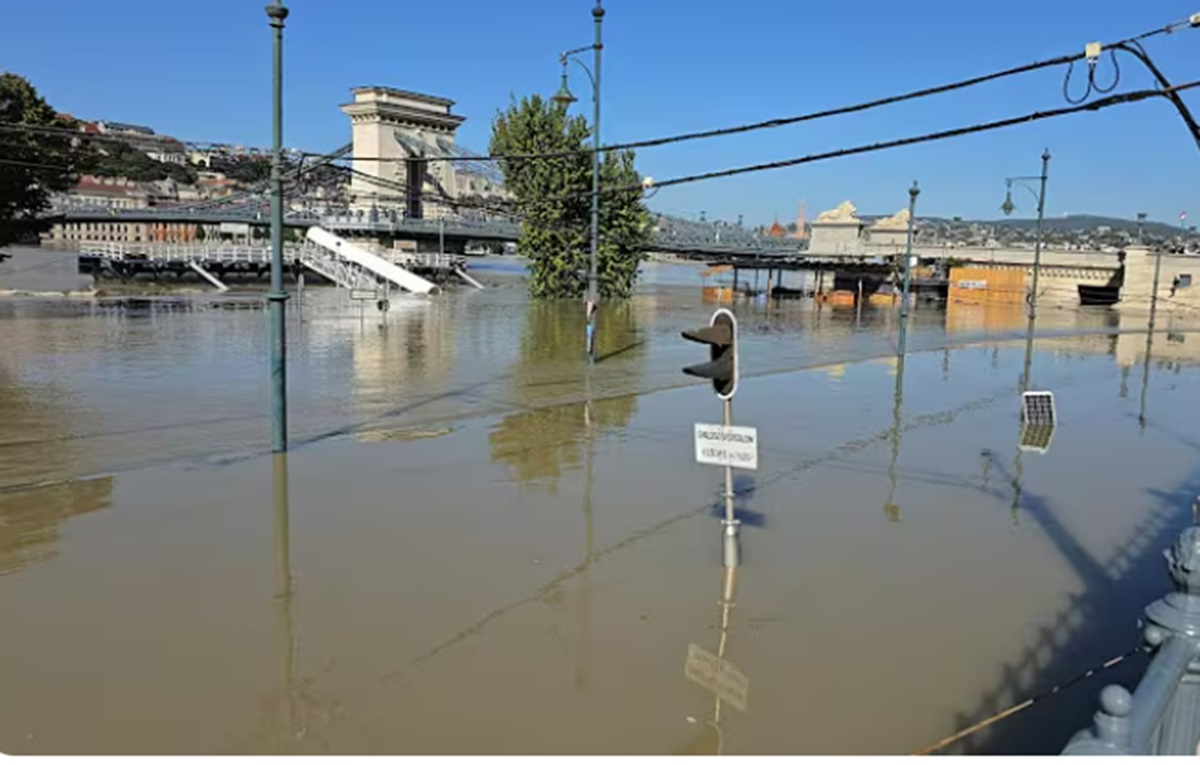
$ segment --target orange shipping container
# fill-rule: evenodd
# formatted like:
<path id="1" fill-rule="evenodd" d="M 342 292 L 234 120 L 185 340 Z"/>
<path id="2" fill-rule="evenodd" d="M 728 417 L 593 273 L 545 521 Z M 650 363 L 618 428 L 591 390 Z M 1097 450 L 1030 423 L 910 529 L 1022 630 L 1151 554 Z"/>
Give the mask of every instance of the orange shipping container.
<path id="1" fill-rule="evenodd" d="M 997 268 L 958 267 L 950 269 L 948 297 L 949 302 L 971 304 L 1021 304 L 1025 303 L 1026 285 L 1026 270 L 1022 268 Z"/>

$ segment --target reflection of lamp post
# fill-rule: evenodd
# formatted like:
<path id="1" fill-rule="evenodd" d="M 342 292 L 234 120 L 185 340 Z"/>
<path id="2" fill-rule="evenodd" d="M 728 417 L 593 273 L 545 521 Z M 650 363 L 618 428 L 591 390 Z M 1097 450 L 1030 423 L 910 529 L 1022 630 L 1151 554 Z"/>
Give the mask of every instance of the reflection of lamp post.
<path id="1" fill-rule="evenodd" d="M 889 482 L 889 489 L 888 496 L 883 508 L 885 515 L 889 521 L 897 522 L 901 520 L 900 508 L 893 502 L 897 479 L 896 467 L 900 446 L 901 420 L 903 393 L 904 362 L 905 357 L 900 353 L 897 357 L 896 377 L 893 408 L 893 424 L 890 435 L 891 449 L 891 456 L 888 470 Z"/>
<path id="2" fill-rule="evenodd" d="M 1022 452 L 1020 448 L 1018 439 L 1018 445 L 1014 458 L 1014 469 L 1009 478 L 1013 493 L 1010 509 L 1013 525 L 1019 525 L 1019 510 L 1022 487 L 1021 482 L 1023 467 Z M 985 450 L 982 454 L 983 460 L 982 477 L 984 489 L 986 488 L 994 455 L 990 450 Z"/>
<path id="3" fill-rule="evenodd" d="M 600 136 L 600 89 L 602 38 L 602 23 L 605 12 L 601 0 L 597 0 L 592 12 L 594 20 L 595 36 L 593 46 L 587 46 L 562 53 L 559 58 L 563 68 L 560 90 L 550 99 L 565 109 L 577 100 L 569 90 L 567 80 L 567 65 L 569 60 L 573 60 L 583 68 L 591 83 L 593 94 L 593 112 L 592 141 L 593 145 L 590 248 L 590 259 L 586 309 L 587 313 L 587 351 L 589 360 L 594 359 L 594 316 L 599 297 L 597 270 L 599 225 Z M 594 72 L 578 59 L 571 57 L 590 49 L 594 51 Z"/>
<path id="4" fill-rule="evenodd" d="M 1011 177 L 1006 179 L 1006 196 L 1000 210 L 1007 216 L 1012 214 L 1016 207 L 1011 198 L 1012 183 L 1016 182 L 1035 196 L 1037 203 L 1037 215 L 1034 262 L 1030 293 L 1028 299 L 1028 324 L 1025 363 L 1021 385 L 1022 393 L 1028 389 L 1033 337 L 1036 318 L 1036 307 L 1038 284 L 1040 272 L 1040 259 L 1043 242 L 1043 228 L 1046 186 L 1048 175 L 1048 163 L 1051 157 L 1047 148 L 1041 156 L 1042 162 L 1042 171 L 1040 176 Z M 1040 184 L 1039 191 L 1035 192 L 1025 181 L 1037 180 Z"/>
<path id="5" fill-rule="evenodd" d="M 269 360 L 271 384 L 271 433 L 272 451 L 281 452 L 287 450 L 286 355 L 285 320 L 285 301 L 289 298 L 283 286 L 282 236 L 283 232 L 282 167 L 282 40 L 284 22 L 289 12 L 280 0 L 276 0 L 265 9 L 274 32 L 273 55 L 273 152 L 270 176 L 271 285 L 268 294 L 270 327 Z"/>
<path id="6" fill-rule="evenodd" d="M 290 563 L 290 527 L 289 510 L 288 457 L 286 453 L 275 453 L 273 460 L 275 596 L 281 694 L 286 713 L 286 727 L 289 738 L 295 735 L 297 719 L 293 689 L 294 683 L 295 649 L 294 632 L 291 608 L 292 594 L 292 577 Z"/>
<path id="7" fill-rule="evenodd" d="M 1149 373 L 1152 354 L 1153 336 L 1152 326 L 1151 330 L 1147 332 L 1147 341 L 1144 356 L 1142 381 L 1140 394 L 1139 413 L 1138 420 L 1140 430 L 1144 431 L 1146 423 L 1145 413 L 1146 411 L 1146 401 L 1149 377 Z"/>
<path id="8" fill-rule="evenodd" d="M 578 661 L 575 674 L 575 684 L 578 689 L 586 688 L 588 680 L 586 666 L 590 634 L 591 590 L 590 569 L 594 560 L 593 469 L 595 445 L 594 419 L 591 412 L 592 402 L 589 377 L 587 395 L 584 411 L 585 424 L 587 428 L 586 461 L 584 484 L 583 510 L 585 526 L 585 553 L 581 578 L 580 606 L 581 610 L 581 631 Z"/>
<path id="9" fill-rule="evenodd" d="M 1018 448 L 1014 460 L 1014 472 L 1012 480 L 1013 497 L 1010 509 L 1011 514 L 1014 525 L 1019 525 L 1019 511 L 1022 488 L 1021 479 L 1022 481 L 1023 463 L 1022 453 L 1018 445 Z"/>

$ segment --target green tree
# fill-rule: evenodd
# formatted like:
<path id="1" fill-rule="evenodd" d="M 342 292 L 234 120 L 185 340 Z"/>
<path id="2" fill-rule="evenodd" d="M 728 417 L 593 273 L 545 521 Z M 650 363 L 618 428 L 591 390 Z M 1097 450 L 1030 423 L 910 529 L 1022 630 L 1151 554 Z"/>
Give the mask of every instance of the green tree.
<path id="1" fill-rule="evenodd" d="M 59 114 L 42 99 L 30 83 L 19 75 L 0 72 L 0 127 L 7 128 L 0 131 L 0 245 L 8 244 L 37 231 L 39 227 L 37 216 L 48 208 L 51 193 L 65 191 L 73 186 L 78 177 L 75 166 L 79 155 L 71 137 L 37 130 L 37 128 L 76 128 L 74 120 Z M 20 130 L 18 126 L 28 126 L 31 130 Z"/>
<path id="2" fill-rule="evenodd" d="M 267 156 L 231 156 L 217 155 L 211 158 L 210 169 L 223 174 L 228 178 L 249 184 L 264 183 L 269 179 L 271 163 L 271 158 Z"/>
<path id="3" fill-rule="evenodd" d="M 529 258 L 531 271 L 530 293 L 535 297 L 575 297 L 585 293 L 590 253 L 591 155 L 587 146 L 589 127 L 583 116 L 570 117 L 564 107 L 534 95 L 513 104 L 494 119 L 489 152 L 499 155 L 554 154 L 544 158 L 515 158 L 500 161 L 506 188 L 512 194 L 523 225 L 518 250 Z M 637 267 L 650 241 L 650 219 L 638 190 L 603 193 L 600 202 L 600 248 L 596 262 L 601 296 L 622 298 L 631 295 L 637 276 Z M 635 187 L 640 183 L 632 151 L 606 153 L 601 164 L 601 188 Z"/>
<path id="4" fill-rule="evenodd" d="M 140 182 L 164 180 L 170 178 L 181 184 L 194 184 L 198 177 L 195 170 L 188 166 L 156 161 L 146 154 L 126 144 L 113 141 L 107 141 L 102 144 L 91 147 L 91 151 L 80 167 L 85 172 L 99 176 L 112 177 L 121 177 Z"/>

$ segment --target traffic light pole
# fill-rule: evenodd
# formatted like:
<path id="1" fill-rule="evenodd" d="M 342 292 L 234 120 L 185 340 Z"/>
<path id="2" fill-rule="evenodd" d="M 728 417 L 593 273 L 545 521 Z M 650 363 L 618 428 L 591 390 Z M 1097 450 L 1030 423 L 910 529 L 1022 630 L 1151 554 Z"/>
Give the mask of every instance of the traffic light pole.
<path id="1" fill-rule="evenodd" d="M 684 339 L 709 346 L 709 362 L 688 366 L 682 370 L 685 374 L 710 380 L 714 391 L 723 403 L 723 426 L 695 424 L 697 462 L 724 466 L 724 487 L 723 548 L 726 567 L 737 567 L 739 558 L 738 541 L 739 522 L 734 513 L 734 495 L 733 468 L 757 470 L 757 430 L 753 428 L 734 428 L 732 421 L 732 399 L 736 393 L 738 380 L 737 320 L 732 312 L 723 308 L 714 313 L 708 326 L 681 333 Z"/>
<path id="2" fill-rule="evenodd" d="M 727 569 L 733 569 L 739 565 L 738 528 L 739 524 L 734 514 L 734 490 L 732 469 L 731 465 L 726 464 L 724 468 L 725 494 L 725 517 L 723 523 L 723 544 L 724 562 Z M 732 426 L 732 399 L 728 398 L 723 401 L 724 416 L 723 423 L 727 428 Z"/>

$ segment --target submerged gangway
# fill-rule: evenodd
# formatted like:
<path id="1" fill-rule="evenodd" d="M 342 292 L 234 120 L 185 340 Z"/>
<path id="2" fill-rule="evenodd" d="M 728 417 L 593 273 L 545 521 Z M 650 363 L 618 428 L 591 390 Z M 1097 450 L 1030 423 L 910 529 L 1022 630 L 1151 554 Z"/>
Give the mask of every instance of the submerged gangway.
<path id="1" fill-rule="evenodd" d="M 319 227 L 314 227 L 307 229 L 306 238 L 310 245 L 301 249 L 300 260 L 304 265 L 347 289 L 358 289 L 367 285 L 363 282 L 375 283 L 383 281 L 412 293 L 423 295 L 430 294 L 438 289 L 434 283 L 350 241 Z"/>

